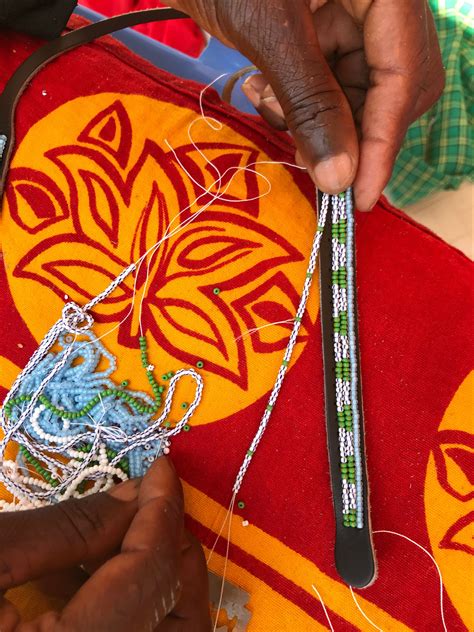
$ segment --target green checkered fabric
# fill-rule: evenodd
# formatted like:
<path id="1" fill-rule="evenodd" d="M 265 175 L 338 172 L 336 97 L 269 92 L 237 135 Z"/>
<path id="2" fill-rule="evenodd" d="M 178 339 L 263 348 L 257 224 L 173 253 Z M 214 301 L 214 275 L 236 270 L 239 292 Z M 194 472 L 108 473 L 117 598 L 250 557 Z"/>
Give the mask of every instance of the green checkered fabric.
<path id="1" fill-rule="evenodd" d="M 395 166 L 392 178 L 386 192 L 393 203 L 401 207 L 415 202 L 435 191 L 457 189 L 464 180 L 474 179 L 474 0 L 429 0 L 435 19 L 446 72 L 446 86 L 444 94 L 434 107 L 410 127 Z"/>

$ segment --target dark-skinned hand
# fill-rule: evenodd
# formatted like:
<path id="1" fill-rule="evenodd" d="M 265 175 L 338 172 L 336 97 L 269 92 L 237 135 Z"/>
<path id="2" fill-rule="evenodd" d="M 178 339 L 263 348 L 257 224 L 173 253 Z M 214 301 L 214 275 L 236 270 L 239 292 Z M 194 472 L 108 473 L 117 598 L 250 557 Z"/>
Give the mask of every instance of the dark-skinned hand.
<path id="1" fill-rule="evenodd" d="M 434 104 L 444 88 L 444 72 L 434 22 L 426 0 L 166 0 L 166 4 L 189 14 L 206 30 L 226 43 L 237 48 L 264 73 L 249 79 L 244 86 L 244 91 L 262 115 L 278 128 L 289 127 L 297 146 L 297 160 L 306 167 L 320 189 L 329 193 L 338 193 L 353 184 L 357 205 L 360 210 L 369 210 L 378 199 L 390 177 L 395 160 L 408 127 Z"/>
<path id="2" fill-rule="evenodd" d="M 126 482 L 105 493 L 98 494 L 78 500 L 74 499 L 49 507 L 30 511 L 0 514 L 0 632 L 190 632 L 207 632 L 211 629 L 206 565 L 200 544 L 184 531 L 182 488 L 171 462 L 163 457 L 154 464 L 144 478 Z M 63 593 L 67 593 L 70 585 L 79 584 L 62 611 L 46 613 L 33 622 L 21 622 L 19 614 L 10 602 L 3 596 L 8 589 L 42 578 L 44 586 L 53 578 L 62 583 Z M 90 575 L 77 570 L 80 564 L 92 569 Z M 83 580 L 73 580 L 81 572 Z"/>

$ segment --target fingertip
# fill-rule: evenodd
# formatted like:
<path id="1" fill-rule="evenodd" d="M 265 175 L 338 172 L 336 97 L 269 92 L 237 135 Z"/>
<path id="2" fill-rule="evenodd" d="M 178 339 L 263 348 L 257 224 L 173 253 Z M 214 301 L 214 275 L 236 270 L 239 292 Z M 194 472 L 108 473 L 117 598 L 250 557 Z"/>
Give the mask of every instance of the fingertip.
<path id="1" fill-rule="evenodd" d="M 376 202 L 371 203 L 367 204 L 359 204 L 356 198 L 356 207 L 358 211 L 365 213 L 370 213 L 373 209 L 376 203 Z"/>
<path id="2" fill-rule="evenodd" d="M 142 505 L 152 499 L 165 496 L 168 497 L 177 497 L 182 499 L 183 493 L 181 483 L 173 463 L 169 457 L 165 456 L 161 456 L 153 463 L 144 478 L 140 488 L 139 504 Z"/>
<path id="3" fill-rule="evenodd" d="M 350 154 L 344 152 L 321 161 L 310 171 L 317 186 L 321 191 L 331 194 L 338 194 L 350 187 L 354 179 L 356 168 L 356 164 Z"/>
<path id="4" fill-rule="evenodd" d="M 354 191 L 355 205 L 357 209 L 362 212 L 368 212 L 372 211 L 378 200 L 380 196 L 370 193 L 358 192 L 356 188 Z"/>
<path id="5" fill-rule="evenodd" d="M 138 497 L 139 490 L 142 479 L 140 478 L 136 478 L 124 482 L 114 486 L 106 492 L 110 496 L 118 500 L 126 502 L 130 502 L 136 500 Z"/>
<path id="6" fill-rule="evenodd" d="M 370 212 L 374 207 L 382 194 L 382 190 L 373 186 L 364 186 L 364 183 L 359 181 L 358 177 L 354 185 L 354 191 L 355 205 L 357 209 L 362 212 Z"/>

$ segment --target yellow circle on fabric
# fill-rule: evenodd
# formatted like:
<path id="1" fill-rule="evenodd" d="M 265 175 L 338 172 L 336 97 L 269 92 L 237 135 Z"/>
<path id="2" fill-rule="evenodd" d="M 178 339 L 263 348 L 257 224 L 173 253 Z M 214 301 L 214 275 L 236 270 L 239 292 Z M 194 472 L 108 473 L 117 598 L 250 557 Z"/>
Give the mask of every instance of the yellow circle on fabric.
<path id="1" fill-rule="evenodd" d="M 19 313 L 38 342 L 59 317 L 65 302 L 71 299 L 81 305 L 104 290 L 114 277 L 167 234 L 172 233 L 145 263 L 134 281 L 132 274 L 94 313 L 96 335 L 103 336 L 103 344 L 118 358 L 117 383 L 128 378 L 132 389 L 147 390 L 148 384 L 141 364 L 138 340 L 141 312 L 151 360 L 158 380 L 163 373 L 197 365 L 205 383 L 202 403 L 193 418 L 193 424 L 211 423 L 244 409 L 270 391 L 281 363 L 304 281 L 315 228 L 315 210 L 301 193 L 289 169 L 277 164 L 254 164 L 271 160 L 265 153 L 225 123 L 220 130 L 214 130 L 192 110 L 143 96 L 105 93 L 70 100 L 32 126 L 15 152 L 1 220 L 1 238 L 9 285 Z M 294 358 L 301 354 L 320 305 L 316 288 L 309 302 L 309 320 L 304 322 Z M 193 401 L 192 383 L 179 385 L 177 396 L 180 401 Z M 191 144 L 188 127 L 193 123 L 190 133 L 199 150 Z M 183 414 L 178 404 L 175 415 Z"/>

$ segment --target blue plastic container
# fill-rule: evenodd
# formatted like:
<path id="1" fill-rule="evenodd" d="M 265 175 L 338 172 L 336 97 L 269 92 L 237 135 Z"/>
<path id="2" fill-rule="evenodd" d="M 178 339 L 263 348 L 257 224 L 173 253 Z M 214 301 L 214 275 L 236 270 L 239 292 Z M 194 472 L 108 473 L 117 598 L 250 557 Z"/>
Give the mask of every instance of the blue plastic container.
<path id="1" fill-rule="evenodd" d="M 225 46 L 216 39 L 211 38 L 208 45 L 199 58 L 193 58 L 171 48 L 133 29 L 126 29 L 113 35 L 133 51 L 156 66 L 182 78 L 194 80 L 207 85 L 224 73 L 232 74 L 244 67 L 252 64 L 248 59 L 236 51 Z M 241 90 L 240 86 L 243 80 L 240 80 L 233 92 L 232 105 L 241 111 L 255 114 L 255 110 Z M 102 15 L 87 8 L 78 6 L 75 12 L 80 15 L 94 22 L 105 18 Z M 214 88 L 221 93 L 229 77 L 223 77 L 214 84 Z"/>

